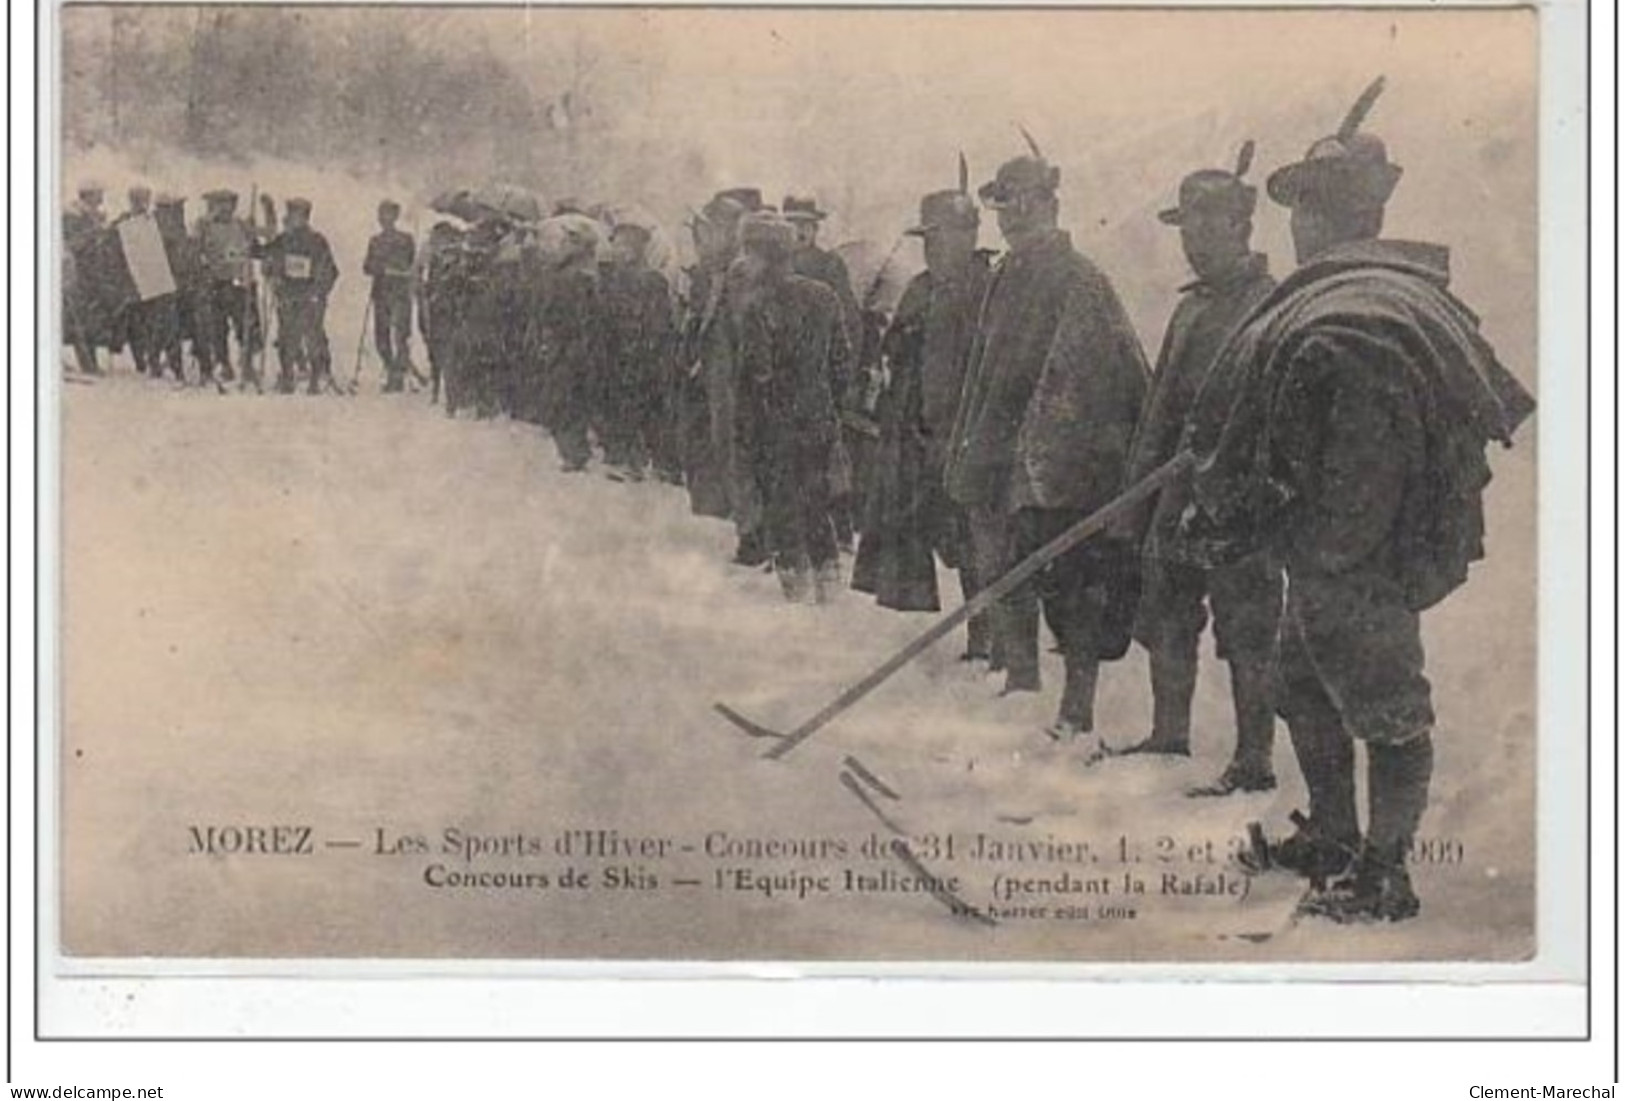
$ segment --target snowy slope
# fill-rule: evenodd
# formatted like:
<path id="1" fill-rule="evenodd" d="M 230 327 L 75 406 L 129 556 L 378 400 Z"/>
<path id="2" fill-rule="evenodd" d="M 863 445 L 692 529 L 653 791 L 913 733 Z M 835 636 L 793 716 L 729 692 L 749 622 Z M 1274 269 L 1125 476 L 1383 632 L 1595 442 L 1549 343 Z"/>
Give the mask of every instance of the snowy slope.
<path id="1" fill-rule="evenodd" d="M 1205 959 L 1520 958 L 1533 943 L 1533 630 L 1532 447 L 1496 456 L 1491 558 L 1427 627 L 1442 724 L 1435 804 L 1423 832 L 1462 843 L 1463 860 L 1418 869 L 1424 916 L 1400 929 L 1286 928 L 1296 886 L 1279 876 L 1247 884 L 1247 898 L 1161 895 L 1162 876 L 1223 873 L 1226 848 L 1252 818 L 1278 825 L 1303 798 L 1282 728 L 1277 749 L 1280 794 L 1194 804 L 1178 792 L 1216 771 L 1229 753 L 1226 682 L 1209 659 L 1197 700 L 1197 758 L 1185 764 L 1115 760 L 1087 773 L 1040 738 L 1060 676 L 1041 699 L 996 701 L 993 680 L 956 660 L 959 639 L 946 640 L 787 760 L 773 762 L 710 709 L 719 699 L 781 729 L 793 725 L 931 621 L 881 610 L 850 592 L 830 608 L 783 606 L 770 575 L 729 566 L 729 527 L 691 515 L 680 489 L 559 473 L 549 440 L 508 422 L 450 421 L 421 399 L 222 396 L 149 384 L 123 369 L 107 381 L 64 388 L 64 939 L 70 951 L 90 954 L 853 959 Z M 425 855 L 376 855 L 376 847 L 453 828 L 483 836 L 603 827 L 703 846 L 706 835 L 862 844 L 885 830 L 836 780 L 851 752 L 904 794 L 890 810 L 913 835 L 956 836 L 956 860 L 935 863 L 978 906 L 1010 879 L 1142 875 L 1152 896 L 1090 898 L 1137 911 L 1130 917 L 965 922 L 922 894 L 833 891 L 802 902 L 713 884 L 745 862 L 698 852 L 624 863 L 663 881 L 659 890 L 454 891 L 424 885 Z M 365 846 L 282 860 L 187 856 L 192 825 L 294 822 Z M 1109 742 L 1137 738 L 1150 719 L 1146 666 L 1139 651 L 1104 673 L 1099 714 Z M 1090 842 L 1091 865 L 968 859 L 977 834 L 1001 843 Z M 755 862 L 763 875 L 899 869 L 884 857 Z M 1072 906 L 1078 898 L 1027 893 L 1011 901 Z"/>

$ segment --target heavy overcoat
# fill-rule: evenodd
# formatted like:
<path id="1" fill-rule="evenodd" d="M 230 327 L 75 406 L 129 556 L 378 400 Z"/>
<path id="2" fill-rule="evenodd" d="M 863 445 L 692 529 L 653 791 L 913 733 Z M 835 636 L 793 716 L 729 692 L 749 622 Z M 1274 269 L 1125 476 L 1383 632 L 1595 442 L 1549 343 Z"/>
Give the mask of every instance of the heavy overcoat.
<path id="1" fill-rule="evenodd" d="M 1107 277 L 1073 247 L 1068 233 L 1055 229 L 1012 250 L 996 266 L 980 315 L 946 466 L 947 487 L 953 499 L 966 507 L 1012 512 L 1024 508 L 1091 511 L 1110 501 L 1123 487 L 1130 445 L 1147 386 L 1148 372 L 1138 339 Z"/>

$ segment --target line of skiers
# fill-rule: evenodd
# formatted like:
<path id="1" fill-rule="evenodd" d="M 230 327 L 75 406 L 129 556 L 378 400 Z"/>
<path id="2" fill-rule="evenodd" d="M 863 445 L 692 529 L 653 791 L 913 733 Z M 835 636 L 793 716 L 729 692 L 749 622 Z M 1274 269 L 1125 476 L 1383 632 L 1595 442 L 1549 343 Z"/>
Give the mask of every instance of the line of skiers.
<path id="1" fill-rule="evenodd" d="M 1384 209 L 1401 176 L 1380 139 L 1359 130 L 1382 85 L 1363 94 L 1338 131 L 1268 177 L 1268 196 L 1289 211 L 1298 269 L 1279 283 L 1250 243 L 1256 203 L 1248 141 L 1233 168 L 1190 173 L 1160 220 L 1177 229 L 1191 269 L 1152 371 L 1110 281 L 1059 228 L 1061 174 L 1033 142 L 972 196 L 962 157 L 958 187 L 926 194 L 909 233 L 923 239 L 925 264 L 889 315 L 855 295 L 841 256 L 818 247 L 819 206 L 796 195 L 772 209 L 754 187 L 720 191 L 689 220 L 697 260 L 677 293 L 650 257 L 657 226 L 640 212 L 561 207 L 544 220 L 533 204 L 452 192 L 422 249 L 393 226 L 398 209 L 386 203 L 364 267 L 392 389 L 406 373 L 413 296 L 437 394 L 449 414 L 506 415 L 545 427 L 566 471 L 584 470 L 598 446 L 610 476 L 685 485 L 693 512 L 734 524 L 739 566 L 772 568 L 790 601 L 827 601 L 842 583 L 840 550 L 857 542 L 851 584 L 891 609 L 938 610 L 937 561 L 957 572 L 966 599 L 1182 450 L 1199 463 L 1131 518 L 1068 552 L 969 624 L 964 657 L 1003 672 L 1003 694 L 1040 692 L 1040 617 L 1054 636 L 1065 673 L 1052 737 L 1091 765 L 1113 755 L 1189 756 L 1199 637 L 1212 618 L 1219 656 L 1229 664 L 1237 734 L 1230 764 L 1193 796 L 1272 790 L 1274 717 L 1284 717 L 1311 798 L 1308 817 L 1254 859 L 1302 873 L 1316 885 L 1308 909 L 1337 920 L 1404 920 L 1420 908 L 1404 866 L 1431 783 L 1433 714 L 1419 616 L 1459 586 L 1483 550 L 1487 442 L 1506 443 L 1534 406 L 1479 333 L 1475 316 L 1450 293 L 1447 249 L 1381 237 Z M 257 331 L 251 291 L 236 265 L 262 258 L 272 270 L 287 361 L 308 365 L 312 389 L 329 365 L 320 317 L 338 269 L 294 201 L 281 235 L 235 221 L 233 195 L 212 193 L 208 217 L 189 238 L 162 199 L 156 207 L 204 365 L 227 370 L 225 327 L 237 322 L 247 370 Z M 1154 715 L 1148 737 L 1111 748 L 1095 727 L 1099 667 L 1122 657 L 1136 638 L 1149 651 Z M 150 338 L 167 368 L 177 326 L 156 308 L 127 322 Z M 1363 830 L 1355 807 L 1354 741 L 1367 745 L 1368 807 Z M 992 210 L 1008 251 L 995 262 L 977 244 L 981 213 Z M 84 265 L 75 230 L 94 223 L 91 195 L 69 215 L 69 258 Z"/>
<path id="2" fill-rule="evenodd" d="M 1237 733 L 1231 763 L 1193 796 L 1273 790 L 1273 719 L 1284 717 L 1311 802 L 1293 835 L 1261 845 L 1250 862 L 1300 873 L 1312 882 L 1303 909 L 1340 922 L 1409 919 L 1421 909 L 1405 866 L 1432 782 L 1434 718 L 1419 617 L 1462 584 L 1483 552 L 1487 444 L 1509 444 L 1534 403 L 1479 332 L 1476 316 L 1450 293 L 1447 248 L 1382 237 L 1385 207 L 1403 173 L 1361 123 L 1383 88 L 1379 79 L 1359 99 L 1338 130 L 1268 177 L 1268 195 L 1289 212 L 1298 268 L 1278 283 L 1251 244 L 1257 189 L 1248 182 L 1251 141 L 1232 168 L 1190 173 L 1160 220 L 1176 228 L 1196 279 L 1183 287 L 1152 372 L 1108 278 L 1059 229 L 1060 172 L 1033 143 L 976 192 L 1009 247 L 994 265 L 975 247 L 980 213 L 966 186 L 925 196 L 914 232 L 924 239 L 926 263 L 875 340 L 844 321 L 844 299 L 816 276 L 798 275 L 795 221 L 760 209 L 752 191 L 719 193 L 693 223 L 699 260 L 680 363 L 709 412 L 709 436 L 691 420 L 688 477 L 696 511 L 730 516 L 740 532 L 739 561 L 770 557 L 792 599 L 817 592 L 835 570 L 842 498 L 854 467 L 847 443 L 865 445 L 854 586 L 894 609 L 937 609 L 936 559 L 957 570 L 965 594 L 975 593 L 1183 450 L 1198 462 L 1137 515 L 1063 555 L 968 626 L 966 655 L 1004 671 L 1004 694 L 1039 691 L 1039 615 L 1055 637 L 1065 670 L 1057 717 L 1047 733 L 1090 765 L 1113 755 L 1189 755 L 1198 640 L 1212 615 L 1220 655 L 1230 666 Z M 1099 666 L 1123 656 L 1135 637 L 1150 651 L 1154 708 L 1149 736 L 1113 749 L 1094 727 Z M 1367 810 L 1361 827 L 1354 776 L 1356 740 L 1367 747 Z M 853 440 L 851 415 L 869 413 L 878 438 Z"/>
<path id="3" fill-rule="evenodd" d="M 262 388 L 267 309 L 274 309 L 277 324 L 278 390 L 289 393 L 302 377 L 314 393 L 331 379 L 331 356 L 325 329 L 326 304 L 339 274 L 328 240 L 310 226 L 311 202 L 302 198 L 288 199 L 280 231 L 268 196 L 253 219 L 238 216 L 238 194 L 226 188 L 204 193 L 205 212 L 192 228 L 185 223 L 185 198 L 137 186 L 129 191 L 129 208 L 109 222 L 103 210 L 103 188 L 86 181 L 64 217 L 64 335 L 82 374 L 101 374 L 98 350 L 128 347 L 139 373 L 187 382 L 186 348 L 190 348 L 199 386 L 220 386 L 235 379 L 243 387 Z"/>

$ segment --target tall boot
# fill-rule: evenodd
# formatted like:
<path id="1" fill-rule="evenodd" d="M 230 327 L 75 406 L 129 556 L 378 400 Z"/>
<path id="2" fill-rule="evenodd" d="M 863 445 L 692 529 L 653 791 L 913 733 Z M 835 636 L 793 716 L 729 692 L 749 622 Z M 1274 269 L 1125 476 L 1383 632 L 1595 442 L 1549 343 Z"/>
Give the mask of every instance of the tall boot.
<path id="1" fill-rule="evenodd" d="M 1114 755 L 1130 756 L 1143 754 L 1185 756 L 1190 755 L 1190 716 L 1197 675 L 1197 661 L 1194 647 L 1187 653 L 1181 653 L 1160 642 L 1150 648 L 1150 667 L 1153 698 L 1153 721 L 1151 735 L 1142 741 L 1113 751 Z"/>
<path id="2" fill-rule="evenodd" d="M 1368 794 L 1370 810 L 1367 834 L 1368 843 L 1375 848 L 1398 853 L 1402 858 L 1409 850 L 1426 807 L 1434 761 L 1434 749 L 1430 731 L 1401 744 L 1372 743 L 1368 747 Z"/>
<path id="3" fill-rule="evenodd" d="M 1296 756 L 1309 793 L 1310 813 L 1296 834 L 1280 842 L 1271 854 L 1275 862 L 1318 883 L 1349 868 L 1361 847 L 1355 796 L 1353 744 L 1334 712 L 1317 710 L 1311 713 L 1298 712 L 1288 717 L 1287 724 Z"/>
<path id="4" fill-rule="evenodd" d="M 995 604 L 992 620 L 996 651 L 1002 657 L 1006 674 L 1003 694 L 1040 691 L 1042 686 L 1038 649 L 1039 609 L 1037 594 L 1029 585 L 1024 585 Z"/>
<path id="5" fill-rule="evenodd" d="M 1049 738 L 1069 748 L 1081 765 L 1088 767 L 1103 759 L 1106 753 L 1101 737 L 1094 729 L 1094 701 L 1098 679 L 1099 661 L 1093 652 L 1077 646 L 1067 648 L 1065 659 L 1065 683 L 1057 720 L 1045 731 Z"/>
<path id="6" fill-rule="evenodd" d="M 1272 775 L 1272 765 L 1275 717 L 1271 687 L 1271 669 L 1267 663 L 1232 661 L 1230 665 L 1232 696 L 1237 726 L 1237 740 L 1233 758 L 1236 765 L 1261 775 Z"/>
<path id="7" fill-rule="evenodd" d="M 812 603 L 815 598 L 814 584 L 810 564 L 804 556 L 791 556 L 785 555 L 776 557 L 773 564 L 785 599 L 791 603 Z"/>
<path id="8" fill-rule="evenodd" d="M 1073 654 L 1069 652 L 1065 657 L 1065 683 L 1059 709 L 1059 718 L 1062 723 L 1070 724 L 1081 731 L 1092 731 L 1094 727 L 1094 705 L 1098 681 L 1099 661 L 1093 654 Z"/>
<path id="9" fill-rule="evenodd" d="M 1238 792 L 1261 792 L 1274 790 L 1277 785 L 1272 763 L 1274 715 L 1271 688 L 1271 669 L 1265 664 L 1232 661 L 1230 665 L 1231 687 L 1237 730 L 1236 742 L 1231 761 L 1216 780 L 1187 789 L 1187 795 L 1194 797 L 1222 797 Z"/>
<path id="10" fill-rule="evenodd" d="M 991 655 L 991 631 L 987 611 L 971 616 L 966 625 L 967 642 L 963 660 L 988 659 Z M 968 563 L 959 568 L 959 581 L 963 599 L 968 603 L 980 590 L 979 580 L 973 568 Z"/>
<path id="11" fill-rule="evenodd" d="M 1354 873 L 1305 906 L 1306 911 L 1340 922 L 1399 921 L 1416 916 L 1421 909 L 1405 864 L 1427 801 L 1434 760 L 1431 732 L 1426 732 L 1402 744 L 1375 743 L 1368 745 L 1368 791 L 1370 810 L 1366 842 Z"/>
<path id="12" fill-rule="evenodd" d="M 1353 874 L 1306 902 L 1303 911 L 1342 923 L 1405 920 L 1418 915 L 1421 904 L 1413 889 L 1406 866 L 1407 855 L 1426 806 L 1434 756 L 1430 732 L 1401 744 L 1369 744 L 1368 776 L 1370 817 L 1367 839 Z"/>
<path id="13" fill-rule="evenodd" d="M 813 570 L 813 602 L 819 604 L 832 603 L 845 586 L 838 553 L 836 558 L 819 564 Z"/>
<path id="14" fill-rule="evenodd" d="M 1153 697 L 1153 717 L 1151 741 L 1160 746 L 1167 746 L 1166 752 L 1188 754 L 1190 745 L 1190 727 L 1192 703 L 1197 679 L 1197 663 L 1194 655 L 1176 654 L 1160 647 L 1152 652 L 1150 662 Z"/>

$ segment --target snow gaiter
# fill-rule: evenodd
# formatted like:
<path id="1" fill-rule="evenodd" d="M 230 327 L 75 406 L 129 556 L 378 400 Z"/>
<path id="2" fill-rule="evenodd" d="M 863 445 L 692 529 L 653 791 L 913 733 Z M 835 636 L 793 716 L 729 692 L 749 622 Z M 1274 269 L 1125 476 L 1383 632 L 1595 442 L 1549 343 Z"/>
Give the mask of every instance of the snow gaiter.
<path id="1" fill-rule="evenodd" d="M 1370 805 L 1367 842 L 1383 860 L 1391 864 L 1403 863 L 1428 802 L 1428 793 L 1434 762 L 1434 749 L 1430 731 L 1400 744 L 1374 743 L 1368 745 L 1368 794 Z"/>
<path id="2" fill-rule="evenodd" d="M 1151 739 L 1159 745 L 1189 747 L 1191 710 L 1197 675 L 1196 654 L 1177 654 L 1158 646 L 1150 655 L 1151 680 L 1153 693 L 1153 722 Z"/>
<path id="3" fill-rule="evenodd" d="M 1353 741 L 1344 733 L 1334 713 L 1300 713 L 1287 717 L 1291 741 L 1310 796 L 1310 817 L 1319 835 L 1351 843 L 1360 837 L 1355 798 Z"/>
<path id="4" fill-rule="evenodd" d="M 1267 664 L 1233 661 L 1230 665 L 1232 695 L 1237 725 L 1237 739 L 1233 760 L 1239 767 L 1266 772 L 1271 771 L 1274 733 L 1274 712 L 1271 691 L 1271 670 Z"/>
<path id="5" fill-rule="evenodd" d="M 1093 731 L 1094 704 L 1098 680 L 1099 662 L 1095 655 L 1068 652 L 1065 658 L 1065 684 L 1059 710 L 1059 719 L 1064 723 L 1069 723 L 1084 731 Z"/>

